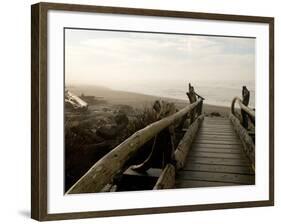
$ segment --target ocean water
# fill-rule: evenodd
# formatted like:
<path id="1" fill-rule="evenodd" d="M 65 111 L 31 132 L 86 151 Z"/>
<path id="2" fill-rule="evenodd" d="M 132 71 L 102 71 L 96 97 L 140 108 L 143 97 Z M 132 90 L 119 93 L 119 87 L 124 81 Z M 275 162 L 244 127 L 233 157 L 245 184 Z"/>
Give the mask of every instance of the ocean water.
<path id="1" fill-rule="evenodd" d="M 193 81 L 192 84 L 198 94 L 205 98 L 204 103 L 208 104 L 221 106 L 225 106 L 229 107 L 232 101 L 235 96 L 242 98 L 242 86 L 246 85 L 250 93 L 250 101 L 249 106 L 255 108 L 255 82 L 253 81 L 234 80 L 230 81 L 229 80 L 225 81 L 220 80 L 216 81 L 203 81 Z M 130 85 L 119 85 L 113 89 L 152 95 L 162 97 L 166 97 L 185 100 L 189 100 L 185 93 L 188 91 L 188 83 L 185 82 L 172 80 L 168 82 L 146 82 L 130 83 Z"/>

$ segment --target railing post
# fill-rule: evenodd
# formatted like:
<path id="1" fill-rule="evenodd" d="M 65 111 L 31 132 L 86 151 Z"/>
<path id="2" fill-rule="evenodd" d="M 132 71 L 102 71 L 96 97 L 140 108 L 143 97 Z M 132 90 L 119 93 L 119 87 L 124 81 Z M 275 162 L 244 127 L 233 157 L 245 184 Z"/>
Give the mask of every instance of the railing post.
<path id="1" fill-rule="evenodd" d="M 243 86 L 242 91 L 242 103 L 246 106 L 248 106 L 249 103 L 250 93 L 246 86 Z M 247 113 L 243 110 L 241 108 L 242 121 L 242 125 L 246 130 L 248 127 L 248 117 Z"/>
<path id="2" fill-rule="evenodd" d="M 189 91 L 186 93 L 189 99 L 190 103 L 191 104 L 197 101 L 196 92 L 195 94 L 194 88 L 189 82 Z M 195 116 L 196 108 L 194 108 L 190 113 L 190 124 L 192 124 L 195 118 Z"/>

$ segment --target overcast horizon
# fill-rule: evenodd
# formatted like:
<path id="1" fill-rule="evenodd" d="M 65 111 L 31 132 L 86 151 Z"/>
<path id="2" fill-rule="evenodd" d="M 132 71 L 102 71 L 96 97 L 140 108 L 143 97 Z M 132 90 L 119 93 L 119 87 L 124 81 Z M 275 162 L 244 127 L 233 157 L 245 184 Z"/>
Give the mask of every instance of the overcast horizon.
<path id="1" fill-rule="evenodd" d="M 91 86 L 101 86 L 116 90 L 145 94 L 150 95 L 182 99 L 186 98 L 185 94 L 189 81 L 193 84 L 196 90 L 205 96 L 207 96 L 208 102 L 214 104 L 227 104 L 235 96 L 240 96 L 241 92 L 242 86 L 246 85 L 248 89 L 253 93 L 250 102 L 254 106 L 255 96 L 255 38 L 249 38 L 223 37 L 211 36 L 184 35 L 128 32 L 112 31 L 65 29 L 65 86 L 84 85 Z"/>
<path id="2" fill-rule="evenodd" d="M 160 96 L 182 99 L 186 97 L 187 84 L 191 82 L 200 93 L 207 95 L 209 100 L 224 101 L 229 101 L 233 96 L 241 94 L 242 85 L 246 85 L 255 96 L 255 38 L 247 38 L 166 34 L 129 32 L 73 29 L 65 29 L 65 82 L 66 86 L 73 85 L 90 85 L 107 87 L 111 89 Z M 254 97 L 250 100 L 254 103 Z"/>

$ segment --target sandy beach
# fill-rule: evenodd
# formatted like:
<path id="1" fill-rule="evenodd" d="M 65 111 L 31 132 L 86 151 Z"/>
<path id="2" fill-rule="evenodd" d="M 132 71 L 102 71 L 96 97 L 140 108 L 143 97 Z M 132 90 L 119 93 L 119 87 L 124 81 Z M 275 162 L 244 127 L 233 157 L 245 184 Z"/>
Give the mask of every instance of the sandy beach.
<path id="1" fill-rule="evenodd" d="M 96 99 L 104 100 L 108 106 L 111 105 L 128 105 L 135 108 L 141 108 L 150 106 L 157 100 L 162 100 L 174 103 L 179 110 L 189 104 L 188 98 L 186 95 L 186 102 L 185 100 L 170 98 L 148 95 L 130 92 L 113 90 L 105 87 L 95 86 L 67 86 L 68 89 L 75 94 L 79 96 L 83 94 L 87 96 L 94 96 L 98 98 Z M 227 117 L 230 110 L 230 106 L 228 107 L 213 105 L 203 104 L 203 111 L 206 116 L 210 116 L 213 113 L 219 113 L 223 117 Z"/>

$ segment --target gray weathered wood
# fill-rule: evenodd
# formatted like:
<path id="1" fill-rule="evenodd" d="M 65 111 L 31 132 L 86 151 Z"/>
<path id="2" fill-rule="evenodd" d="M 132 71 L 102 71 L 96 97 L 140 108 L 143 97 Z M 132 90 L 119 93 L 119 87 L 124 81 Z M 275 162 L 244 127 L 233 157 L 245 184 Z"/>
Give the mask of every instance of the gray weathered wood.
<path id="1" fill-rule="evenodd" d="M 252 110 L 248 107 L 244 105 L 242 101 L 239 97 L 235 97 L 232 102 L 231 111 L 232 109 L 232 114 L 236 114 L 234 105 L 236 101 L 237 101 L 241 109 L 251 116 L 254 120 L 255 118 L 255 111 Z"/>
<path id="2" fill-rule="evenodd" d="M 227 135 L 235 133 L 234 130 L 229 130 L 229 131 L 217 129 L 213 129 L 209 128 L 210 129 L 202 128 L 201 132 L 203 133 L 207 133 L 220 134 L 229 134 Z"/>
<path id="3" fill-rule="evenodd" d="M 255 182 L 255 176 L 253 175 L 236 174 L 224 173 L 207 172 L 195 171 L 181 171 L 178 173 L 178 177 L 179 177 L 186 180 L 195 180 L 216 181 L 232 183 L 243 184 L 254 184 Z"/>
<path id="4" fill-rule="evenodd" d="M 194 142 L 193 144 L 194 148 L 196 145 L 196 147 L 198 146 L 206 148 L 224 149 L 240 149 L 238 150 L 242 149 L 241 146 L 242 145 L 234 145 L 218 144 L 211 144 L 199 142 Z"/>
<path id="5" fill-rule="evenodd" d="M 208 132 L 208 133 L 212 132 L 218 134 L 235 134 L 235 131 L 233 129 L 225 130 L 217 128 L 218 129 L 210 128 L 203 128 L 202 126 L 201 132 L 203 133 Z"/>
<path id="6" fill-rule="evenodd" d="M 216 153 L 233 154 L 241 154 L 241 150 L 243 149 L 237 148 L 213 148 L 201 147 L 197 147 L 193 146 L 191 147 L 195 150 L 194 151 L 196 150 L 196 152 L 203 152 Z"/>
<path id="7" fill-rule="evenodd" d="M 203 114 L 202 116 L 201 114 L 192 124 L 186 132 L 175 151 L 176 168 L 179 169 L 183 167 L 188 153 L 189 151 L 194 138 L 195 138 L 197 131 L 201 124 L 204 118 Z"/>
<path id="8" fill-rule="evenodd" d="M 206 136 L 198 136 L 197 139 L 198 141 L 209 140 L 214 140 L 224 142 L 235 142 L 240 141 L 237 136 L 233 137 L 229 136 L 230 137 L 221 137 L 221 138 L 218 136 L 208 136 L 204 135 Z"/>
<path id="9" fill-rule="evenodd" d="M 197 101 L 197 99 L 194 89 L 194 88 L 189 82 L 189 91 L 185 94 L 188 96 L 189 100 L 189 101 L 191 104 Z M 195 118 L 196 113 L 195 109 L 194 109 L 190 111 L 190 123 L 194 123 L 193 122 Z"/>
<path id="10" fill-rule="evenodd" d="M 228 123 L 221 124 L 215 123 L 203 123 L 205 124 L 201 127 L 214 127 L 223 128 L 221 129 L 226 128 L 230 128 L 231 130 L 230 122 Z"/>
<path id="11" fill-rule="evenodd" d="M 178 174 L 176 180 L 176 188 L 204 187 L 227 186 L 235 185 L 254 184 L 255 182 L 254 177 L 254 173 L 247 158 L 243 152 L 243 146 L 234 129 L 230 120 L 225 118 L 214 118 L 206 117 L 203 122 L 189 153 L 184 167 Z M 225 122 L 222 126 L 217 124 L 221 121 Z"/>
<path id="12" fill-rule="evenodd" d="M 245 156 L 240 153 L 238 154 L 239 153 L 234 154 L 228 153 L 224 153 L 220 152 L 222 153 L 206 152 L 201 152 L 197 150 L 193 150 L 190 152 L 190 156 L 195 157 L 202 157 L 217 158 L 221 158 L 238 159 L 246 159 Z"/>
<path id="13" fill-rule="evenodd" d="M 225 125 L 229 125 L 230 121 L 221 122 L 217 121 L 211 122 L 213 121 L 208 121 L 204 122 L 204 125 L 216 125 L 220 126 L 220 125 L 224 126 Z"/>
<path id="14" fill-rule="evenodd" d="M 206 135 L 198 134 L 197 137 L 198 140 L 211 140 L 224 141 L 228 142 L 226 141 L 233 141 L 237 142 L 238 141 L 239 143 L 240 139 L 237 137 L 239 136 L 234 135 L 230 136 L 226 136 L 212 135 Z"/>
<path id="15" fill-rule="evenodd" d="M 230 134 L 225 133 L 223 134 L 219 134 L 210 132 L 206 132 L 198 131 L 198 137 L 201 137 L 201 135 L 205 137 L 209 137 L 222 138 L 233 138 L 235 136 L 237 137 L 236 134 L 236 132 L 234 136 L 233 135 L 234 134 L 228 133 Z"/>
<path id="16" fill-rule="evenodd" d="M 243 148 L 246 154 L 249 158 L 252 164 L 253 169 L 255 169 L 255 147 L 254 143 L 249 135 L 247 131 L 241 124 L 239 120 L 232 114 L 230 114 L 230 119 L 232 122 L 235 130 L 243 144 Z"/>
<path id="17" fill-rule="evenodd" d="M 208 181 L 190 180 L 181 180 L 183 181 L 176 182 L 176 188 L 189 188 L 206 187 L 212 187 L 229 186 L 234 186 L 238 184 L 233 183 L 220 182 L 216 181 L 217 182 Z"/>
<path id="18" fill-rule="evenodd" d="M 202 100 L 199 100 L 194 103 L 187 106 L 181 110 L 176 113 L 161 120 L 153 123 L 138 131 L 115 148 L 96 163 L 67 191 L 68 194 L 75 193 L 81 193 L 98 192 L 108 183 L 112 181 L 113 177 L 124 169 L 126 162 L 136 154 L 141 146 L 151 139 L 161 131 L 177 121 L 201 103 Z"/>
<path id="19" fill-rule="evenodd" d="M 169 189 L 174 188 L 175 184 L 175 167 L 171 164 L 167 164 L 165 167 L 153 189 L 155 190 L 160 189 Z"/>
<path id="20" fill-rule="evenodd" d="M 209 127 L 204 126 L 206 127 L 202 127 L 202 131 L 218 131 L 219 129 L 219 132 L 227 132 L 234 133 L 233 130 L 234 129 L 230 127 L 228 128 L 213 127 L 209 126 Z"/>
<path id="21" fill-rule="evenodd" d="M 106 185 L 105 185 L 103 189 L 102 188 L 101 192 L 116 192 L 117 188 L 117 185 L 112 184 L 108 184 Z"/>
<path id="22" fill-rule="evenodd" d="M 200 157 L 191 157 L 190 155 L 188 162 L 198 163 L 203 164 L 210 164 L 225 165 L 229 165 L 244 166 L 248 166 L 250 165 L 248 161 L 246 160 L 235 159 L 219 158 Z"/>
<path id="23" fill-rule="evenodd" d="M 134 170 L 129 167 L 123 174 L 123 175 L 140 176 L 151 177 L 156 178 L 158 179 L 161 174 L 162 170 L 158 168 L 151 168 L 148 170 L 144 172 L 138 172 Z"/>
<path id="24" fill-rule="evenodd" d="M 239 166 L 223 165 L 211 164 L 213 165 L 207 164 L 188 163 L 187 163 L 183 169 L 183 170 L 196 171 L 216 172 L 224 173 L 228 173 L 247 174 L 254 174 L 254 173 L 250 166 Z"/>
<path id="25" fill-rule="evenodd" d="M 215 144 L 220 145 L 218 144 L 227 145 L 242 145 L 242 143 L 237 141 L 226 141 L 210 140 L 197 140 L 197 139 L 193 142 L 202 144 L 206 143 L 204 144 Z"/>

